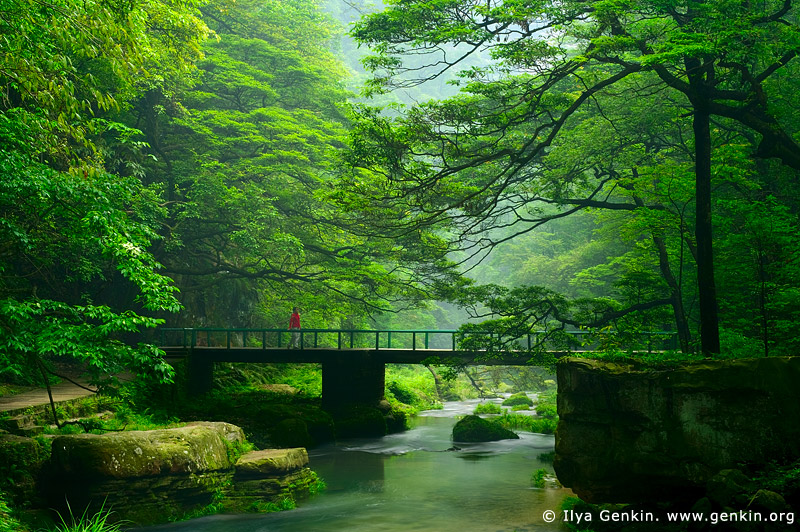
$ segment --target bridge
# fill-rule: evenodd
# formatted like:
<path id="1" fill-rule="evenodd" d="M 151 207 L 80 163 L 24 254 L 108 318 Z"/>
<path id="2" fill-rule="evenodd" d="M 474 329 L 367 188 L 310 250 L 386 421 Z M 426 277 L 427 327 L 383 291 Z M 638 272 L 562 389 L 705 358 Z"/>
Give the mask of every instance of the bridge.
<path id="1" fill-rule="evenodd" d="M 197 395 L 210 391 L 213 380 L 214 364 L 218 362 L 281 363 L 318 363 L 322 365 L 322 388 L 323 402 L 327 407 L 349 402 L 376 403 L 383 398 L 385 383 L 385 363 L 415 364 L 445 364 L 525 366 L 534 362 L 533 348 L 541 352 L 546 336 L 544 332 L 532 332 L 519 337 L 501 337 L 496 333 L 453 330 L 321 329 L 299 329 L 299 347 L 290 349 L 291 331 L 280 329 L 163 328 L 159 332 L 158 346 L 166 353 L 168 359 L 188 359 L 190 393 Z M 551 356 L 557 357 L 593 350 L 589 340 L 594 333 L 590 331 L 569 331 L 573 344 L 581 349 L 562 348 L 546 350 Z M 489 342 L 503 343 L 510 347 L 490 356 L 484 351 L 472 351 L 459 348 L 466 337 L 481 337 Z M 674 343 L 674 333 L 641 333 L 646 336 L 646 350 L 663 349 L 665 344 Z"/>

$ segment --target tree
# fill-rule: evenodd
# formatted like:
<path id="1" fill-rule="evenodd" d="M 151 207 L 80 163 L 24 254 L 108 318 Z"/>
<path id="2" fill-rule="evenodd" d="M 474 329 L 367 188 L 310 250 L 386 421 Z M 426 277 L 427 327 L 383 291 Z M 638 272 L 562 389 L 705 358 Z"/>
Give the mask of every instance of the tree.
<path id="1" fill-rule="evenodd" d="M 114 150 L 136 150 L 130 129 L 108 118 L 111 113 L 125 106 L 143 84 L 172 75 L 187 75 L 209 29 L 198 19 L 191 4 L 176 5 L 154 1 L 113 4 L 102 2 L 11 0 L 0 5 L 0 83 L 3 89 L 0 104 L 0 214 L 0 355 L 4 374 L 27 381 L 40 375 L 48 386 L 54 360 L 80 361 L 97 384 L 108 383 L 112 375 L 124 367 L 163 381 L 172 375 L 157 349 L 148 345 L 131 346 L 122 341 L 125 334 L 161 323 L 147 314 L 178 310 L 171 280 L 159 273 L 159 264 L 147 250 L 158 236 L 148 223 L 157 198 L 134 177 L 111 174 Z"/>
<path id="2" fill-rule="evenodd" d="M 205 43 L 196 84 L 190 87 L 157 87 L 142 96 L 126 118 L 129 124 L 143 131 L 152 159 L 145 162 L 145 182 L 163 192 L 165 211 L 160 232 L 163 237 L 152 250 L 178 284 L 186 311 L 173 322 L 187 325 L 242 326 L 284 325 L 292 305 L 302 306 L 307 323 L 322 325 L 390 308 L 394 300 L 417 297 L 414 288 L 402 281 L 402 273 L 384 258 L 389 247 L 349 231 L 331 200 L 330 178 L 338 172 L 338 154 L 345 148 L 348 120 L 343 110 L 348 93 L 343 89 L 344 69 L 328 47 L 337 27 L 309 0 L 202 4 L 203 17 L 218 37 Z"/>
<path id="3" fill-rule="evenodd" d="M 621 183 L 616 177 L 596 180 L 594 187 L 575 181 L 544 180 L 540 170 L 560 136 L 576 125 L 582 111 L 604 96 L 639 97 L 642 93 L 668 89 L 664 104 L 692 117 L 691 154 L 695 185 L 694 240 L 700 301 L 701 348 L 704 353 L 719 353 L 718 319 L 712 246 L 712 118 L 724 128 L 739 127 L 749 134 L 755 158 L 775 158 L 792 169 L 800 169 L 800 149 L 793 139 L 793 110 L 774 104 L 790 94 L 795 80 L 784 75 L 798 54 L 797 6 L 790 0 L 761 3 L 676 0 L 665 2 L 640 1 L 492 2 L 442 1 L 392 1 L 385 11 L 365 17 L 353 30 L 353 35 L 378 53 L 366 61 L 375 73 L 370 89 L 376 91 L 417 84 L 441 75 L 472 54 L 487 53 L 496 61 L 492 68 L 464 70 L 462 95 L 448 100 L 424 103 L 405 111 L 401 118 L 390 118 L 371 110 L 361 110 L 362 122 L 358 130 L 353 159 L 377 172 L 383 182 L 373 185 L 376 192 L 390 186 L 393 194 L 375 194 L 385 206 L 402 204 L 414 214 L 401 226 L 447 224 L 468 245 L 492 245 L 479 235 L 487 228 L 519 222 L 532 224 L 571 212 L 569 208 L 551 217 L 525 211 L 542 196 L 564 206 L 562 190 L 584 185 L 584 202 L 571 210 L 589 207 Z M 428 69 L 404 67 L 404 56 L 429 57 Z M 623 90 L 624 85 L 641 87 L 638 93 Z M 623 209 L 639 209 L 634 198 Z"/>

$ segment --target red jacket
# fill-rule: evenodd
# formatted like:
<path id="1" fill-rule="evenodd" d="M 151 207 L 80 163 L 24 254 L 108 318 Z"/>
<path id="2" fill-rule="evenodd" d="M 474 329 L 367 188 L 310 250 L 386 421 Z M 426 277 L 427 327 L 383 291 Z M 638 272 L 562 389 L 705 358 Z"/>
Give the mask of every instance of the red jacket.
<path id="1" fill-rule="evenodd" d="M 300 328 L 300 315 L 297 313 L 292 313 L 290 319 L 289 326 L 290 330 L 292 328 Z"/>

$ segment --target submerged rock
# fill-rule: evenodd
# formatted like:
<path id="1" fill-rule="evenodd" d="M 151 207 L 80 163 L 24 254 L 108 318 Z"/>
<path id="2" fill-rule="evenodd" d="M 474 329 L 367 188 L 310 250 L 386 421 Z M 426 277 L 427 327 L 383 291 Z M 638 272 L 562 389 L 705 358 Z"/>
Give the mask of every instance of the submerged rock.
<path id="1" fill-rule="evenodd" d="M 469 415 L 458 421 L 453 428 L 452 435 L 453 442 L 482 442 L 495 441 L 505 439 L 520 439 L 517 434 L 491 421 L 486 420 L 476 415 Z"/>

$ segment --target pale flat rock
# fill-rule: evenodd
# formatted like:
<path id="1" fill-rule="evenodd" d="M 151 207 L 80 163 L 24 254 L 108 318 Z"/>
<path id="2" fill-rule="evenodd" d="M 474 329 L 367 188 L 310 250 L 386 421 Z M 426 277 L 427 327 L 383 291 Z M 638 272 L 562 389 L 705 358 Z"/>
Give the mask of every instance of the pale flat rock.
<path id="1" fill-rule="evenodd" d="M 308 464 L 308 455 L 305 448 L 274 449 L 270 449 L 250 452 L 242 456 L 236 463 L 236 474 L 246 476 L 278 476 L 302 469 Z"/>

